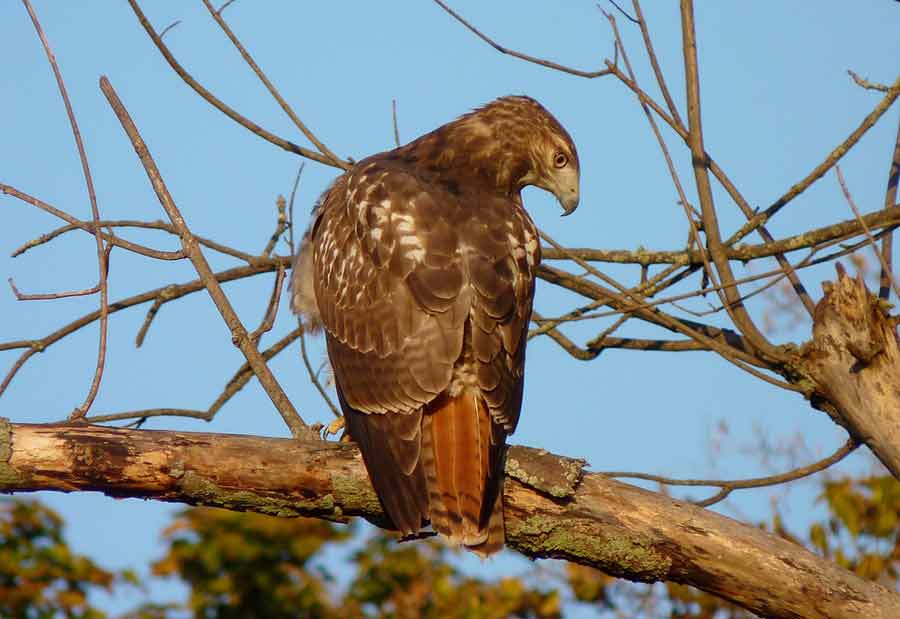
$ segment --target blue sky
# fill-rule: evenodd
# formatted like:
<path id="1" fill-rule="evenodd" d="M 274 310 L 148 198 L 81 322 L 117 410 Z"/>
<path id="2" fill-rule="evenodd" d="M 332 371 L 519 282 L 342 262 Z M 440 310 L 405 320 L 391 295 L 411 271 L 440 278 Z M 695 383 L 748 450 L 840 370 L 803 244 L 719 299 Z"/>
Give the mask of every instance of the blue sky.
<path id="1" fill-rule="evenodd" d="M 499 95 L 526 94 L 538 99 L 565 124 L 577 144 L 582 166 L 582 202 L 577 214 L 562 220 L 552 197 L 530 188 L 524 198 L 538 225 L 566 246 L 681 249 L 686 235 L 683 215 L 654 138 L 633 96 L 612 77 L 588 80 L 551 71 L 499 54 L 474 37 L 431 2 L 242 3 L 224 13 L 235 31 L 310 128 L 338 154 L 358 158 L 392 147 L 391 100 L 397 99 L 400 136 L 405 142 Z M 34 2 L 59 62 L 85 139 L 103 218 L 157 220 L 165 217 L 132 150 L 96 84 L 106 74 L 133 116 L 192 230 L 254 253 L 262 250 L 275 224 L 275 196 L 288 193 L 300 161 L 234 124 L 195 95 L 167 66 L 124 3 Z M 696 3 L 705 136 L 708 150 L 754 206 L 766 206 L 823 159 L 881 98 L 852 84 L 846 69 L 888 84 L 898 77 L 900 6 L 887 0 L 847 3 L 706 2 Z M 797 396 L 775 390 L 709 354 L 608 352 L 589 364 L 576 361 L 543 337 L 530 344 L 524 413 L 513 441 L 588 459 L 594 470 L 631 469 L 677 476 L 745 476 L 768 473 L 757 454 L 743 454 L 761 432 L 776 444 L 803 438 L 813 456 L 826 454 L 844 440 L 841 432 Z M 146 308 L 119 313 L 110 322 L 109 363 L 94 413 L 162 406 L 206 408 L 242 360 L 206 294 L 197 294 L 162 308 L 141 350 L 132 345 Z M 0 47 L 6 59 L 0 81 L 0 180 L 81 217 L 90 215 L 76 152 L 50 69 L 23 6 L 8 1 L 0 6 Z M 586 70 L 600 69 L 613 50 L 607 22 L 593 1 L 456 2 L 452 6 L 505 46 Z M 297 143 L 306 144 L 198 3 L 145 2 L 148 16 L 158 29 L 181 19 L 165 40 L 189 71 L 228 104 L 268 129 Z M 141 566 L 160 554 L 159 531 L 178 506 L 81 494 L 42 496 L 66 517 L 73 546 L 110 566 Z M 25 293 L 87 287 L 97 279 L 92 236 L 74 234 L 13 260 L 10 251 L 58 224 L 52 218 L 6 196 L 0 200 L 0 275 L 13 278 Z M 97 329 L 88 328 L 30 361 L 0 400 L 0 414 L 16 421 L 58 421 L 80 402 L 92 376 Z M 893 108 L 842 164 L 856 200 L 864 212 L 880 208 L 898 112 Z M 95 307 L 95 298 L 24 304 L 0 289 L 0 341 L 42 336 Z M 280 420 L 257 384 L 250 384 L 211 423 L 155 419 L 146 426 L 285 436 Z M 776 238 L 852 217 L 831 174 L 788 207 L 769 228 Z M 111 300 L 195 276 L 189 263 L 159 263 L 114 251 L 110 275 Z M 678 106 L 684 112 L 678 3 L 647 3 L 644 8 L 662 66 Z M 307 421 L 328 421 L 329 414 L 307 381 L 293 348 L 271 366 Z M 225 288 L 245 322 L 255 324 L 263 312 L 273 280 L 268 276 Z M 298 222 L 337 171 L 311 162 L 306 166 L 297 199 Z M 656 94 L 637 28 L 620 17 L 619 26 L 642 85 Z M 800 527 L 808 520 L 816 487 L 806 484 L 793 491 L 788 521 Z M 754 519 L 766 515 L 769 495 L 761 490 L 735 499 L 725 508 Z M 574 298 L 541 284 L 535 306 L 546 316 L 571 307 Z M 665 135 L 685 184 L 691 186 L 689 154 L 670 131 Z M 744 221 L 720 190 L 716 195 L 725 236 Z M 466 561 L 467 570 L 527 571 L 528 563 L 509 555 L 486 567 Z M 569 326 L 565 331 L 580 342 L 600 332 L 605 322 Z M 174 250 L 172 238 L 131 233 L 128 237 Z M 816 298 L 830 268 L 804 275 Z M 806 324 L 772 337 L 800 341 L 809 336 Z M 720 453 L 709 449 L 721 421 L 729 429 Z M 270 342 L 290 328 L 291 319 L 283 308 Z M 607 270 L 627 283 L 636 281 L 636 268 Z M 622 335 L 656 334 L 638 323 L 627 324 Z M 1 372 L 13 362 L 14 353 L 0 353 Z M 842 466 L 865 467 L 869 460 L 859 455 Z M 210 254 L 215 269 L 235 262 Z M 315 359 L 323 359 L 322 345 L 313 344 Z M 765 304 L 750 305 L 759 317 Z"/>

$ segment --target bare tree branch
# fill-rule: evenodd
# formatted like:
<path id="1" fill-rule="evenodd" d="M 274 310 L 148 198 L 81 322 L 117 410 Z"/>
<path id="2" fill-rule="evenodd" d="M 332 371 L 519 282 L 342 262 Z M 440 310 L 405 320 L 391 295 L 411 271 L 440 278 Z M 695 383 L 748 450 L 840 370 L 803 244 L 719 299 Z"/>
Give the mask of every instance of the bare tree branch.
<path id="1" fill-rule="evenodd" d="M 289 104 L 271 82 L 252 57 L 222 17 L 221 12 L 216 10 L 209 0 L 202 0 L 210 14 L 238 51 L 243 59 L 247 63 L 282 109 L 295 125 L 311 143 L 337 167 L 344 167 L 345 163 L 314 135 L 312 131 L 305 125 Z"/>
<path id="2" fill-rule="evenodd" d="M 843 194 L 847 202 L 863 229 L 875 256 L 881 267 L 882 278 L 887 277 L 896 294 L 900 299 L 900 289 L 893 277 L 891 267 L 878 247 L 872 234 L 868 227 L 862 219 L 862 216 L 853 198 L 839 165 L 835 165 L 835 169 L 836 175 Z"/>
<path id="3" fill-rule="evenodd" d="M 16 250 L 12 256 L 16 256 L 33 247 L 41 244 L 70 229 L 80 229 L 95 234 L 96 229 L 91 222 L 84 222 L 55 207 L 6 184 L 0 183 L 0 193 L 12 196 L 24 202 L 54 215 L 60 219 L 69 222 L 71 227 L 64 227 L 32 241 Z M 115 246 L 149 257 L 165 260 L 180 260 L 186 257 L 182 251 L 169 252 L 154 250 L 150 248 L 124 240 L 110 233 L 106 233 L 100 232 L 104 241 Z M 100 227 L 106 227 L 113 222 L 99 221 Z"/>
<path id="4" fill-rule="evenodd" d="M 100 86 L 131 142 L 163 207 L 174 226 L 178 229 L 184 250 L 194 266 L 231 333 L 233 343 L 241 350 L 270 399 L 295 437 L 300 437 L 308 432 L 308 428 L 280 386 L 222 290 L 201 250 L 169 193 L 147 147 L 130 117 L 105 75 L 100 81 Z"/>
<path id="5" fill-rule="evenodd" d="M 137 419 L 144 420 L 151 417 L 174 416 L 201 419 L 205 421 L 211 421 L 222 407 L 248 383 L 255 375 L 249 364 L 245 362 L 227 382 L 222 392 L 206 411 L 183 409 L 168 408 L 148 409 L 117 413 L 94 415 L 85 419 L 91 423 L 103 423 L 113 421 Z M 299 328 L 289 333 L 261 353 L 264 359 L 268 362 L 283 351 L 292 343 L 300 337 L 301 333 Z"/>
<path id="6" fill-rule="evenodd" d="M 733 244 L 770 219 L 792 200 L 803 192 L 814 182 L 820 178 L 838 162 L 881 117 L 887 111 L 900 95 L 900 78 L 898 78 L 889 89 L 885 96 L 850 135 L 828 155 L 822 163 L 817 166 L 805 177 L 794 185 L 771 205 L 745 224 L 726 241 L 727 246 Z"/>
<path id="7" fill-rule="evenodd" d="M 302 147 L 275 135 L 251 121 L 228 106 L 195 80 L 180 64 L 156 32 L 141 10 L 136 0 L 128 0 L 131 7 L 141 24 L 162 55 L 179 77 L 204 99 L 227 116 L 260 137 L 285 150 L 324 164 L 348 170 L 351 164 L 344 160 L 335 161 L 330 157 Z"/>
<path id="8" fill-rule="evenodd" d="M 747 479 L 731 480 L 697 479 L 676 479 L 662 476 L 636 472 L 608 471 L 600 473 L 609 477 L 638 479 L 656 482 L 664 485 L 698 487 L 716 487 L 720 488 L 719 492 L 709 498 L 693 503 L 705 507 L 710 506 L 727 498 L 733 490 L 767 487 L 782 484 L 804 478 L 825 470 L 843 459 L 851 453 L 859 446 L 858 442 L 851 438 L 830 455 L 816 462 L 781 474 Z"/>
<path id="9" fill-rule="evenodd" d="M 734 276 L 723 248 L 708 172 L 701 120 L 699 75 L 692 0 L 681 0 L 682 31 L 687 97 L 689 131 L 688 140 L 692 155 L 694 174 L 708 246 L 719 276 L 726 287 L 723 292 L 727 301 L 725 308 L 731 318 L 753 348 L 757 349 L 760 355 L 769 360 L 778 361 L 782 356 L 756 326 L 740 299 L 740 294 L 736 286 L 728 286 L 734 282 Z"/>
<path id="10" fill-rule="evenodd" d="M 107 349 L 108 319 L 108 264 L 110 252 L 104 245 L 99 226 L 100 216 L 90 169 L 79 127 L 59 68 L 52 50 L 29 0 L 22 0 L 44 49 L 56 80 L 78 151 L 90 203 L 96 248 L 99 274 L 96 289 L 99 293 L 100 303 L 100 325 L 97 357 L 94 375 L 88 391 L 82 404 L 74 409 L 70 416 L 72 420 L 81 419 L 91 407 L 97 395 L 104 371 Z M 82 291 L 77 294 L 90 294 Z"/>
<path id="11" fill-rule="evenodd" d="M 863 224 L 872 230 L 900 225 L 900 205 L 894 205 L 889 208 L 862 216 L 862 220 L 855 218 L 807 231 L 782 239 L 756 245 L 741 245 L 725 248 L 727 259 L 734 261 L 747 262 L 779 254 L 816 247 L 832 241 L 841 241 L 864 234 Z M 673 250 L 667 251 L 641 249 L 633 250 L 607 250 L 591 248 L 565 248 L 558 250 L 552 247 L 544 247 L 541 252 L 544 260 L 565 260 L 575 256 L 586 261 L 648 265 L 658 264 L 689 265 L 698 266 L 702 264 L 702 260 L 698 252 Z"/>
<path id="12" fill-rule="evenodd" d="M 505 47 L 499 44 L 479 30 L 457 13 L 441 0 L 434 0 L 440 7 L 476 36 L 501 53 L 507 55 L 554 70 L 586 78 L 595 78 L 610 74 L 610 70 L 603 70 L 588 72 L 569 67 L 547 60 L 534 57 Z"/>
<path id="13" fill-rule="evenodd" d="M 900 122 L 898 122 L 898 128 L 888 172 L 884 203 L 884 210 L 886 211 L 893 207 L 897 201 L 898 183 L 900 179 Z M 893 280 L 892 268 L 887 270 L 883 269 L 880 278 L 880 284 L 879 297 L 886 300 L 889 298 L 890 286 Z M 893 234 L 887 234 L 882 241 L 882 257 L 885 264 L 892 267 Z"/>

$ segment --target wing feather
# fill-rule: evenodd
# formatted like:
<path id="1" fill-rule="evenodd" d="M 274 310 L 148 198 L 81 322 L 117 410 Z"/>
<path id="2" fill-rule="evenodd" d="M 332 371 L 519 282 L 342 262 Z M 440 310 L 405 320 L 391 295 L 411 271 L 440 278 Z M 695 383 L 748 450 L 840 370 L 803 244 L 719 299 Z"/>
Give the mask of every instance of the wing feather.
<path id="1" fill-rule="evenodd" d="M 502 543 L 502 520 L 490 512 L 501 509 L 502 465 L 506 436 L 515 429 L 522 397 L 525 343 L 534 289 L 534 266 L 540 261 L 535 227 L 516 199 L 489 194 L 451 192 L 394 162 L 378 156 L 361 162 L 336 182 L 319 203 L 311 240 L 315 295 L 348 431 L 360 445 L 370 476 L 390 518 L 404 534 L 413 533 L 435 508 L 444 522 L 458 520 L 462 497 L 480 496 L 479 502 L 467 506 L 484 510 L 480 518 L 470 519 L 473 532 L 465 537 L 473 543 L 486 537 Z M 471 374 L 490 422 L 477 421 L 477 415 L 461 414 L 421 432 L 438 397 L 447 393 L 459 372 Z M 458 460 L 467 448 L 460 443 L 472 442 L 480 473 L 476 476 Z M 446 491 L 435 493 L 422 468 L 436 473 Z M 469 478 L 481 480 L 473 487 L 455 487 Z M 431 428 L 442 428 L 449 436 L 431 436 Z"/>

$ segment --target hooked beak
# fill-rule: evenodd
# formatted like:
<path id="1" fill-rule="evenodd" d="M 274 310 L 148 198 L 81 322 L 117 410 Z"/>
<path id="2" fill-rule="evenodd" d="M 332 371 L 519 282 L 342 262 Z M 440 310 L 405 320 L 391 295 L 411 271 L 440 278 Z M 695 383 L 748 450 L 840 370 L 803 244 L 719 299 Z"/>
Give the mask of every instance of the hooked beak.
<path id="1" fill-rule="evenodd" d="M 566 196 L 558 197 L 561 206 L 564 212 L 560 215 L 564 217 L 573 213 L 579 205 L 579 193 L 576 191 Z"/>
<path id="2" fill-rule="evenodd" d="M 564 212 L 561 216 L 567 216 L 575 211 L 579 203 L 580 198 L 579 177 L 577 172 L 562 178 L 557 178 L 553 192 L 557 198 Z"/>

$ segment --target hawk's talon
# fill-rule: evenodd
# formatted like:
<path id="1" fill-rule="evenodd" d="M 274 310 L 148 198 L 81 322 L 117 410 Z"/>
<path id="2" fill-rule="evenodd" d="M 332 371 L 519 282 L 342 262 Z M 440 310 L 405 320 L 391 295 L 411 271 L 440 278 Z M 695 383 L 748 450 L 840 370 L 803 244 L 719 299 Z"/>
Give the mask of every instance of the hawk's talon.
<path id="1" fill-rule="evenodd" d="M 339 417 L 326 426 L 322 430 L 322 437 L 325 441 L 331 436 L 337 435 L 340 431 L 344 429 L 345 425 L 345 421 L 343 417 Z"/>

